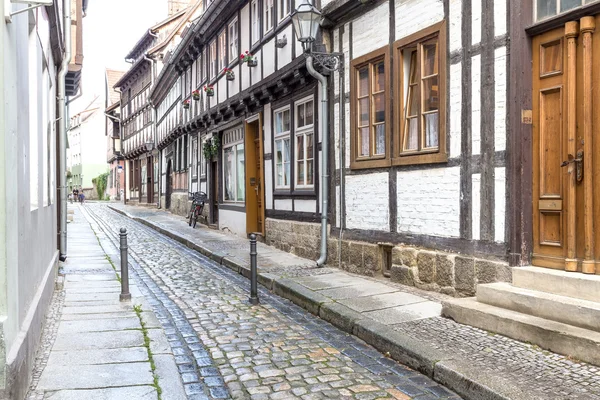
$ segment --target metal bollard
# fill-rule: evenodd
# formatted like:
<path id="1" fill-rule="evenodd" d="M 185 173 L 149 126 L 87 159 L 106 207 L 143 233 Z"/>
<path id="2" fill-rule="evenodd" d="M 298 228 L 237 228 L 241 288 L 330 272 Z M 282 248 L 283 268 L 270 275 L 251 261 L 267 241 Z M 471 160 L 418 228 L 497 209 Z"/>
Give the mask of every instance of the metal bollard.
<path id="1" fill-rule="evenodd" d="M 253 305 L 258 305 L 259 301 L 257 293 L 257 263 L 256 256 L 257 258 L 256 241 L 256 234 L 250 234 L 250 255 L 251 277 L 251 285 L 249 302 Z"/>
<path id="2" fill-rule="evenodd" d="M 132 299 L 129 290 L 128 265 L 128 257 L 127 234 L 127 230 L 124 228 L 120 228 L 120 248 L 121 270 L 121 288 L 120 301 L 124 301 Z"/>

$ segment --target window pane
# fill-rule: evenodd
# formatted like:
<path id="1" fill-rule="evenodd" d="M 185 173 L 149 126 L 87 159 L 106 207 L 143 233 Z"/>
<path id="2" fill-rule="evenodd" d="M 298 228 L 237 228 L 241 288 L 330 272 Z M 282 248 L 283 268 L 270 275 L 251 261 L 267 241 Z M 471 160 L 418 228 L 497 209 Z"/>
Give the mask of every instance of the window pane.
<path id="1" fill-rule="evenodd" d="M 370 155 L 369 148 L 369 132 L 370 128 L 366 127 L 368 128 L 360 128 L 359 131 L 359 156 L 368 156 Z"/>
<path id="2" fill-rule="evenodd" d="M 374 123 L 385 122 L 385 97 L 384 93 L 379 93 L 381 94 L 374 95 Z"/>
<path id="3" fill-rule="evenodd" d="M 297 127 L 301 127 L 305 125 L 304 105 L 305 104 L 301 104 L 299 105 L 298 105 L 296 110 L 297 112 Z"/>
<path id="4" fill-rule="evenodd" d="M 409 108 L 407 111 L 406 115 L 409 116 L 415 116 L 417 115 L 418 105 L 418 94 L 417 87 L 416 85 L 409 87 L 409 91 L 408 95 L 410 99 Z"/>
<path id="5" fill-rule="evenodd" d="M 228 148 L 224 150 L 224 200 L 234 200 L 233 186 L 232 182 L 234 177 L 232 177 L 233 159 L 234 155 L 233 154 L 232 148 Z"/>
<path id="6" fill-rule="evenodd" d="M 551 16 L 555 15 L 557 11 L 557 0 L 537 0 L 537 19 L 540 20 L 545 18 Z"/>
<path id="7" fill-rule="evenodd" d="M 305 123 L 306 125 L 310 125 L 313 124 L 313 101 L 311 101 L 306 103 L 305 104 Z"/>
<path id="8" fill-rule="evenodd" d="M 313 160 L 309 160 L 311 161 L 307 161 L 306 181 L 306 185 L 313 185 L 314 183 L 313 177 L 314 173 L 313 168 Z"/>
<path id="9" fill-rule="evenodd" d="M 407 53 L 410 53 L 410 59 L 409 57 L 410 62 L 409 71 L 409 78 L 410 76 L 409 83 L 412 84 L 417 83 L 416 68 L 416 58 L 417 52 L 416 54 L 416 49 L 411 49 L 413 50 L 408 50 Z"/>
<path id="10" fill-rule="evenodd" d="M 366 96 L 369 94 L 369 86 L 368 77 L 369 75 L 367 66 L 366 66 L 358 70 L 358 95 L 359 97 Z"/>
<path id="11" fill-rule="evenodd" d="M 276 186 L 282 186 L 284 185 L 283 174 L 283 140 L 279 140 L 275 142 L 276 144 L 276 178 L 277 176 Z"/>
<path id="12" fill-rule="evenodd" d="M 381 61 L 373 65 L 373 91 L 376 92 L 385 91 L 385 78 L 384 63 L 385 62 Z"/>
<path id="13" fill-rule="evenodd" d="M 285 186 L 289 186 L 290 182 L 290 140 L 291 139 L 287 138 L 283 141 L 284 145 L 284 152 L 283 150 L 284 158 L 284 167 L 285 171 L 284 180 L 284 184 Z"/>
<path id="14" fill-rule="evenodd" d="M 560 4 L 561 12 L 564 12 L 571 9 L 582 5 L 581 0 L 561 0 Z"/>
<path id="15" fill-rule="evenodd" d="M 297 179 L 296 184 L 299 185 L 304 185 L 304 161 L 298 161 L 297 164 L 297 174 L 296 172 Z"/>
<path id="16" fill-rule="evenodd" d="M 304 150 L 304 137 L 303 135 L 299 135 L 298 137 L 297 135 L 296 158 L 298 160 L 304 160 L 305 155 Z"/>
<path id="17" fill-rule="evenodd" d="M 285 111 L 277 112 L 275 115 L 275 134 L 279 134 L 283 132 L 288 132 L 290 129 L 290 114 L 289 110 L 283 110 Z"/>
<path id="18" fill-rule="evenodd" d="M 366 99 L 360 99 L 359 102 L 359 126 L 367 126 L 369 123 L 369 102 L 368 98 L 364 98 Z"/>
<path id="19" fill-rule="evenodd" d="M 423 112 L 438 110 L 439 106 L 438 79 L 438 78 L 434 76 L 433 78 L 429 78 L 423 81 Z"/>
<path id="20" fill-rule="evenodd" d="M 407 119 L 405 129 L 405 139 L 404 150 L 418 150 L 418 122 L 417 118 L 411 118 Z"/>
<path id="21" fill-rule="evenodd" d="M 381 155 L 385 154 L 385 124 L 375 125 L 375 154 L 377 155 Z"/>
<path id="22" fill-rule="evenodd" d="M 438 69 L 437 46 L 437 39 L 436 39 L 422 45 L 422 49 L 423 59 L 423 75 L 424 77 L 438 74 Z"/>
<path id="23" fill-rule="evenodd" d="M 314 157 L 313 154 L 313 137 L 312 133 L 310 133 L 305 135 L 306 139 L 306 157 L 307 159 L 311 159 Z"/>
<path id="24" fill-rule="evenodd" d="M 434 148 L 438 146 L 438 113 L 437 112 L 433 113 L 424 115 L 425 143 L 425 147 L 430 148 Z"/>
<path id="25" fill-rule="evenodd" d="M 244 155 L 244 145 L 240 144 L 236 146 L 237 150 L 237 158 L 236 156 L 237 162 L 236 168 L 237 180 L 237 201 L 244 201 L 245 197 L 245 178 Z"/>

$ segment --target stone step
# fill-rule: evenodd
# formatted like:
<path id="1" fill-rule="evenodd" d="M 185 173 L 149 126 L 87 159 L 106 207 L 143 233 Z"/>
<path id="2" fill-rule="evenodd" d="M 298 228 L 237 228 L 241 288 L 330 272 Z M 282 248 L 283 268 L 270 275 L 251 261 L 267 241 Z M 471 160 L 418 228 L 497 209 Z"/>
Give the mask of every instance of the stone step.
<path id="1" fill-rule="evenodd" d="M 600 275 L 592 275 L 575 272 L 536 267 L 517 267 L 513 269 L 513 285 L 521 288 L 545 292 L 563 296 L 598 302 L 600 301 Z"/>
<path id="2" fill-rule="evenodd" d="M 453 299 L 443 302 L 442 315 L 452 319 L 459 323 L 465 324 L 496 333 L 524 342 L 534 343 L 544 349 L 571 357 L 591 364 L 600 365 L 600 333 L 593 331 L 509 310 L 478 302 L 475 298 L 463 298 L 461 299 Z"/>
<path id="3" fill-rule="evenodd" d="M 497 307 L 504 308 L 526 314 L 600 332 L 600 303 L 584 300 L 516 287 L 503 282 L 489 284 L 477 285 L 477 301 Z"/>

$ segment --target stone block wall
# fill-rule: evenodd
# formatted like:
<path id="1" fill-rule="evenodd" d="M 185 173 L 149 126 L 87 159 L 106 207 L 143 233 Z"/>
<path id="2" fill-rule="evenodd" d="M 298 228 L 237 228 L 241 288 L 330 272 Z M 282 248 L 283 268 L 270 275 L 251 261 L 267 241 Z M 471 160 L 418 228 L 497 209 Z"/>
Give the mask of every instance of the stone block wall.
<path id="1" fill-rule="evenodd" d="M 280 220 L 267 218 L 265 228 L 265 243 L 269 245 L 307 259 L 317 260 L 320 255 L 320 224 L 295 221 Z"/>
<path id="2" fill-rule="evenodd" d="M 190 209 L 191 205 L 191 199 L 190 201 L 187 193 L 171 193 L 171 204 L 169 209 L 171 213 L 185 217 L 189 217 L 188 213 Z"/>

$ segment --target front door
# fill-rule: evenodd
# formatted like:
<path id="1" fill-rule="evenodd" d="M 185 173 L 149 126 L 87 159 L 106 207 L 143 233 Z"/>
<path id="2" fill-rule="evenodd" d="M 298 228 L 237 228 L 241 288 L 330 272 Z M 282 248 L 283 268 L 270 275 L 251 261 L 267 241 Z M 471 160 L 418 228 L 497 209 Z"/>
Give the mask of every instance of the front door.
<path id="1" fill-rule="evenodd" d="M 147 176 L 146 178 L 147 182 L 145 183 L 147 187 L 147 203 L 150 204 L 154 203 L 153 179 L 153 157 L 148 157 L 146 161 L 147 163 Z"/>
<path id="2" fill-rule="evenodd" d="M 255 119 L 251 122 L 247 122 L 245 128 L 246 169 L 246 224 L 248 233 L 257 233 L 264 235 L 264 181 L 262 164 L 263 158 L 262 119 L 260 114 L 259 118 Z"/>
<path id="3" fill-rule="evenodd" d="M 218 216 L 219 194 L 219 183 L 218 176 L 219 178 L 218 167 L 218 163 L 216 160 L 210 162 L 210 170 L 211 182 L 209 192 L 210 196 L 210 201 L 211 207 L 210 212 L 212 224 L 218 225 Z"/>
<path id="4" fill-rule="evenodd" d="M 597 82 L 600 75 L 600 36 L 595 27 L 600 31 L 600 17 L 588 17 L 567 23 L 562 27 L 535 37 L 533 41 L 533 187 L 534 246 L 532 261 L 533 265 L 589 273 L 600 273 L 600 232 L 594 234 L 594 221 L 600 221 L 600 117 L 600 101 L 592 101 L 600 98 L 600 86 Z"/>
<path id="5" fill-rule="evenodd" d="M 170 158 L 167 164 L 166 179 L 165 201 L 165 207 L 166 209 L 170 209 L 171 205 L 172 183 L 172 161 Z"/>

